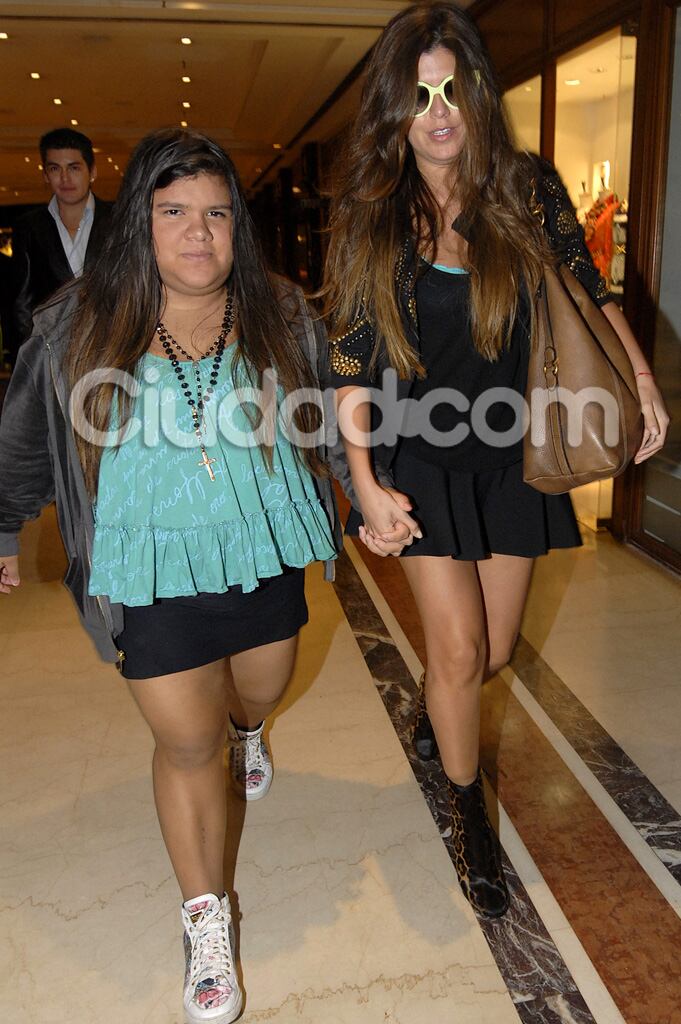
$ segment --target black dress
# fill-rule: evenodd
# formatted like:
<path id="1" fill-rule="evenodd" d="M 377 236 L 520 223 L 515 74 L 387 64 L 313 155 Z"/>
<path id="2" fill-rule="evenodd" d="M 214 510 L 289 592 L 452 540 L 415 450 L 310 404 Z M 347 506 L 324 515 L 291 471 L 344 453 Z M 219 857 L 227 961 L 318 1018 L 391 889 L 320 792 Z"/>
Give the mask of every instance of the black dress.
<path id="1" fill-rule="evenodd" d="M 402 423 L 402 434 L 389 460 L 396 488 L 409 496 L 424 536 L 402 551 L 402 556 L 448 556 L 461 560 L 481 560 L 496 553 L 535 558 L 551 549 L 582 544 L 569 495 L 544 495 L 522 481 L 522 422 L 519 409 L 526 390 L 530 334 L 529 299 L 521 295 L 510 343 L 494 362 L 481 357 L 474 347 L 470 325 L 470 276 L 448 273 L 410 256 L 414 248 L 408 244 L 398 267 L 406 265 L 397 281 L 405 322 L 417 346 L 427 377 L 411 382 L 408 398 L 415 399 Z M 557 254 L 574 272 L 600 306 L 611 300 L 608 289 L 592 262 L 567 192 L 555 169 L 543 163 L 544 176 L 536 189 L 544 205 L 546 230 Z M 331 363 L 335 388 L 352 384 L 375 385 L 367 368 L 374 339 L 365 322 L 332 343 Z M 355 536 L 363 518 L 353 508 L 345 532 Z M 465 230 L 457 223 L 453 226 L 465 237 Z"/>

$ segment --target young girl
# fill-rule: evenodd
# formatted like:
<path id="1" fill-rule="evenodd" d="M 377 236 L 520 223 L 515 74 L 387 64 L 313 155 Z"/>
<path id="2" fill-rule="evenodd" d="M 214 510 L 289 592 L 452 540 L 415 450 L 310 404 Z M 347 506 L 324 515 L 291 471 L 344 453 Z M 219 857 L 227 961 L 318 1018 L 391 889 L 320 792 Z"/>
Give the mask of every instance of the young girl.
<path id="1" fill-rule="evenodd" d="M 285 430 L 275 415 L 285 395 L 317 384 L 317 335 L 299 291 L 267 274 L 233 163 L 215 142 L 196 133 L 166 130 L 147 136 L 135 150 L 124 178 L 105 250 L 86 278 L 36 315 L 32 337 L 21 349 L 0 425 L 0 593 L 19 585 L 17 534 L 54 497 L 69 565 L 66 581 L 102 657 L 117 663 L 154 736 L 153 781 L 161 829 L 182 893 L 186 967 L 184 1005 L 186 1022 L 226 1024 L 239 1016 L 243 1002 L 235 968 L 233 926 L 223 877 L 226 807 L 222 750 L 229 723 L 232 735 L 230 764 L 234 782 L 247 799 L 264 796 L 272 778 L 271 758 L 262 740 L 263 721 L 276 708 L 292 674 L 299 628 L 305 623 L 304 565 L 333 558 L 337 549 L 336 513 L 321 449 L 296 447 L 289 438 L 320 435 L 314 409 L 303 405 Z M 264 431 L 253 407 L 234 400 L 267 392 L 268 371 L 275 403 L 274 419 L 263 402 Z"/>
<path id="2" fill-rule="evenodd" d="M 407 8 L 391 21 L 372 51 L 360 108 L 340 167 L 333 202 L 325 287 L 334 334 L 330 355 L 356 506 L 346 526 L 378 554 L 399 553 L 423 623 L 428 661 L 414 733 L 419 754 L 434 756 L 430 717 L 448 781 L 457 867 L 464 893 L 478 912 L 491 917 L 503 914 L 509 903 L 497 849 L 487 816 L 478 761 L 481 682 L 508 662 L 519 628 L 535 556 L 581 542 L 568 495 L 545 496 L 522 482 L 522 436 L 514 433 L 513 397 L 521 400 L 526 389 L 532 302 L 551 251 L 575 272 L 617 331 L 636 371 L 646 430 L 637 462 L 661 449 L 669 419 L 643 354 L 592 262 L 564 186 L 552 166 L 514 151 L 495 75 L 473 21 L 452 3 L 422 3 Z M 371 419 L 366 387 L 380 388 L 386 368 L 397 374 L 396 397 L 414 399 L 407 415 L 390 406 L 386 376 L 382 425 L 402 421 L 398 445 L 387 436 L 370 449 L 360 438 L 380 422 Z M 542 206 L 545 233 L 534 211 Z"/>

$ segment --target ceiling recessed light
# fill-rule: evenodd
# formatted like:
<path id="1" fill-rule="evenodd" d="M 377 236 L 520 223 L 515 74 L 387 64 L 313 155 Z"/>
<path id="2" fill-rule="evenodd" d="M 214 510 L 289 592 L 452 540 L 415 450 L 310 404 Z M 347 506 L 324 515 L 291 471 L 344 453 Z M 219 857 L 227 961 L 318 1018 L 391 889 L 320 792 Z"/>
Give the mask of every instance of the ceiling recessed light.
<path id="1" fill-rule="evenodd" d="M 565 85 L 570 86 L 578 86 L 582 83 L 580 79 L 567 79 L 569 80 L 565 80 Z"/>
<path id="2" fill-rule="evenodd" d="M 188 123 L 185 119 L 180 122 L 180 126 L 184 128 L 186 128 L 188 127 Z"/>
<path id="3" fill-rule="evenodd" d="M 191 45 L 192 41 L 193 40 L 189 37 L 182 37 L 180 40 L 181 44 L 186 45 Z"/>
<path id="4" fill-rule="evenodd" d="M 30 78 L 34 80 L 38 80 L 42 77 L 41 76 L 39 72 L 31 72 L 30 74 Z"/>
<path id="5" fill-rule="evenodd" d="M 38 163 L 38 169 L 42 171 L 44 170 L 42 163 Z"/>
<path id="6" fill-rule="evenodd" d="M 77 119 L 73 118 L 72 118 L 70 122 L 72 126 L 78 126 L 79 123 Z"/>
<path id="7" fill-rule="evenodd" d="M 525 91 L 528 92 L 532 92 L 533 90 L 532 86 L 525 86 Z"/>
<path id="8" fill-rule="evenodd" d="M 192 106 L 191 105 L 189 101 L 183 101 L 182 104 L 183 108 L 188 109 Z"/>
<path id="9" fill-rule="evenodd" d="M 302 193 L 302 192 L 301 188 L 297 186 L 293 186 L 292 189 L 292 193 L 298 195 Z"/>
<path id="10" fill-rule="evenodd" d="M 118 171 L 119 169 L 119 165 L 115 164 L 114 165 L 114 169 Z"/>
<path id="11" fill-rule="evenodd" d="M 30 157 L 27 156 L 24 158 L 25 162 L 30 163 Z"/>
<path id="12" fill-rule="evenodd" d="M 283 144 L 275 143 L 274 142 L 273 147 L 275 150 L 279 150 L 283 148 L 282 145 Z"/>
<path id="13" fill-rule="evenodd" d="M 0 32 L 0 40 L 6 40 L 9 38 L 7 33 L 5 32 Z"/>
<path id="14" fill-rule="evenodd" d="M 59 98 L 54 98 L 52 102 L 56 105 L 62 105 L 62 100 Z"/>
<path id="15" fill-rule="evenodd" d="M 191 83 L 191 77 L 187 75 L 183 75 L 181 81 L 184 83 Z"/>

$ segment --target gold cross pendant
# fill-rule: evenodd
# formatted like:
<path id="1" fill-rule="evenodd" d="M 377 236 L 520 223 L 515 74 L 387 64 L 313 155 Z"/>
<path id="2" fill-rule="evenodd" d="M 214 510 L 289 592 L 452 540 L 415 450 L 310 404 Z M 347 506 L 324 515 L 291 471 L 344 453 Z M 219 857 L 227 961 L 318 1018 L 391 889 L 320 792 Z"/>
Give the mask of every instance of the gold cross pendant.
<path id="1" fill-rule="evenodd" d="M 216 458 L 208 458 L 206 450 L 202 448 L 202 460 L 197 464 L 200 466 L 205 466 L 210 477 L 211 481 L 215 481 L 215 475 L 212 469 L 212 465 L 211 464 L 216 462 Z"/>

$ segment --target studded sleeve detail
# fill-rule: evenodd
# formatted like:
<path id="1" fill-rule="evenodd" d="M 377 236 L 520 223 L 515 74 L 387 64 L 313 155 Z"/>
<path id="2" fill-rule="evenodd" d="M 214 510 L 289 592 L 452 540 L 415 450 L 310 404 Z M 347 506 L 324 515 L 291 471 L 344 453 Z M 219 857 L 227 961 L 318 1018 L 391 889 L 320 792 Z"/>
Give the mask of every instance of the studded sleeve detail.
<path id="1" fill-rule="evenodd" d="M 418 324 L 416 295 L 415 291 L 416 285 L 416 276 L 414 268 L 415 263 L 413 245 L 409 238 L 406 238 L 400 250 L 396 264 L 395 277 L 396 291 L 400 299 L 401 305 L 408 315 L 410 327 L 418 336 Z"/>
<path id="2" fill-rule="evenodd" d="M 371 364 L 381 365 L 381 353 L 379 349 L 377 361 L 373 359 L 377 341 L 376 332 L 363 306 L 355 322 L 342 334 L 333 334 L 330 340 L 329 359 L 332 386 L 338 388 L 353 384 L 370 388 L 375 382 L 375 377 L 380 371 Z M 418 323 L 415 287 L 416 276 L 413 244 L 408 236 L 400 247 L 395 266 L 395 291 L 402 314 L 403 324 L 413 343 L 418 344 Z"/>
<path id="3" fill-rule="evenodd" d="M 573 236 L 578 229 L 578 222 L 576 217 L 572 211 L 562 210 L 557 219 L 557 225 L 558 231 L 562 236 Z"/>
<path id="4" fill-rule="evenodd" d="M 368 371 L 375 340 L 374 331 L 366 317 L 361 317 L 344 333 L 330 338 L 330 355 L 329 359 L 332 385 L 336 388 L 354 384 L 361 386 L 371 386 Z"/>
<path id="5" fill-rule="evenodd" d="M 545 217 L 544 225 L 552 247 L 558 257 L 573 273 L 598 305 L 602 306 L 613 299 L 606 282 L 595 266 L 586 243 L 583 228 L 577 219 L 575 211 L 565 186 L 556 170 L 551 165 L 545 164 L 543 175 L 537 183 L 537 195 L 543 206 Z"/>

